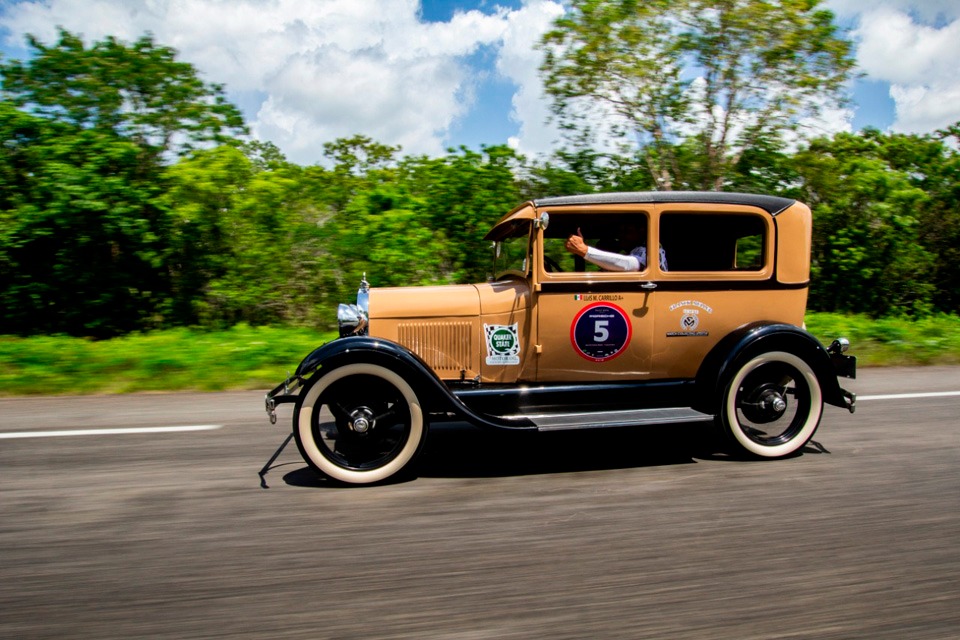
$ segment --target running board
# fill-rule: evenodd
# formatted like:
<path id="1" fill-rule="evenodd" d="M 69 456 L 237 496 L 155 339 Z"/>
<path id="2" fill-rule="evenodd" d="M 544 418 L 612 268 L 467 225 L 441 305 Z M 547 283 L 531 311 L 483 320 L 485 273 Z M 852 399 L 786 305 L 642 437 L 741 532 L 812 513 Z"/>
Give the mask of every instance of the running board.
<path id="1" fill-rule="evenodd" d="M 552 431 L 599 428 L 713 421 L 714 416 L 683 407 L 677 408 L 662 408 L 634 410 L 567 413 L 518 414 L 514 416 L 503 416 L 509 419 L 526 419 L 533 423 L 539 431 Z"/>

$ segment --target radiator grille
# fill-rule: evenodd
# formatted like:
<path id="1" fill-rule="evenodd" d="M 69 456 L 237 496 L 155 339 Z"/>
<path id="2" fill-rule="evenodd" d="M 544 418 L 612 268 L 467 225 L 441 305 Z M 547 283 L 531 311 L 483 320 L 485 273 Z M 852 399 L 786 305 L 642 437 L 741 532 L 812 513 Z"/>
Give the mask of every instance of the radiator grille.
<path id="1" fill-rule="evenodd" d="M 445 370 L 458 372 L 462 370 L 473 371 L 471 340 L 471 324 L 467 322 L 444 322 L 440 323 L 406 323 L 398 325 L 398 338 L 400 343 L 413 351 L 435 370 Z"/>

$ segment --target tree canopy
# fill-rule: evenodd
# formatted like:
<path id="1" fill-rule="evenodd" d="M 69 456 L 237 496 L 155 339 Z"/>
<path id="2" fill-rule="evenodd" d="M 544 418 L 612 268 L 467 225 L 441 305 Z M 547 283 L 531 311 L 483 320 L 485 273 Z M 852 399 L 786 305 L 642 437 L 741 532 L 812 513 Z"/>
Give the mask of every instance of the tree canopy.
<path id="1" fill-rule="evenodd" d="M 664 122 L 661 139 L 617 153 L 592 147 L 589 130 L 576 130 L 572 145 L 546 158 L 528 159 L 506 146 L 452 149 L 440 157 L 410 156 L 361 134 L 324 144 L 325 164 L 305 167 L 289 162 L 272 143 L 243 139 L 243 121 L 217 85 L 201 82 L 196 70 L 147 37 L 129 45 L 111 38 L 89 46 L 65 31 L 50 48 L 33 41 L 36 56 L 27 62 L 0 62 L 0 334 L 59 333 L 103 337 L 160 327 L 282 323 L 326 328 L 334 325 L 336 304 L 351 300 L 364 273 L 374 286 L 479 282 L 487 278 L 492 254 L 482 235 L 505 213 L 526 199 L 551 195 L 720 185 L 725 189 L 792 196 L 810 204 L 814 212 L 814 240 L 809 308 L 885 315 L 959 311 L 960 292 L 960 158 L 955 145 L 960 123 L 929 135 L 901 135 L 869 131 L 818 138 L 791 150 L 775 122 L 740 128 L 717 119 L 696 135 L 685 135 L 679 124 L 697 114 L 681 72 L 666 107 L 684 107 Z M 577 2 L 578 9 L 631 17 L 648 14 L 666 29 L 656 46 L 675 47 L 678 65 L 707 46 L 672 42 L 665 34 L 693 39 L 693 28 L 669 22 L 666 4 Z M 781 6 L 809 19 L 816 2 L 781 2 Z M 739 94 L 752 118 L 774 107 Z M 711 165 L 720 129 L 729 144 Z M 719 9 L 705 12 L 715 25 L 726 24 Z M 633 35 L 623 20 L 599 22 Z M 773 47 L 766 55 L 775 63 L 788 54 Z M 615 49 L 592 53 L 601 72 L 600 56 L 624 53 Z M 800 106 L 776 105 L 784 119 Z M 743 74 L 718 64 L 716 74 Z M 834 41 L 824 26 L 824 45 Z M 702 5 L 684 1 L 685 11 Z"/>
<path id="2" fill-rule="evenodd" d="M 68 331 L 105 336 L 143 326 L 167 303 L 178 285 L 169 263 L 175 229 L 168 211 L 157 202 L 166 184 L 165 165 L 203 145 L 220 144 L 245 130 L 239 111 L 225 100 L 219 87 L 202 82 L 193 66 L 175 60 L 175 52 L 145 37 L 130 45 L 108 38 L 87 48 L 77 36 L 61 30 L 58 44 L 48 47 L 31 37 L 28 41 L 34 53 L 28 62 L 13 60 L 0 63 L 0 125 L 4 142 L 0 152 L 0 178 L 3 182 L 0 272 L 4 278 L 0 298 L 7 311 L 4 324 L 13 331 Z"/>
<path id="3" fill-rule="evenodd" d="M 200 146 L 223 143 L 245 132 L 242 116 L 237 108 L 226 100 L 221 86 L 204 82 L 192 65 L 176 60 L 176 52 L 171 48 L 157 45 L 151 36 L 145 36 L 129 45 L 110 37 L 87 48 L 78 36 L 60 29 L 58 43 L 47 47 L 32 35 L 27 38 L 32 53 L 27 63 L 14 60 L 1 64 L 3 97 L 10 103 L 35 115 L 79 129 L 92 129 L 130 141 L 152 158 L 178 157 Z"/>
<path id="4" fill-rule="evenodd" d="M 795 128 L 829 108 L 844 103 L 844 86 L 854 66 L 850 43 L 837 32 L 831 12 L 819 8 L 817 0 L 576 0 L 543 38 L 544 61 L 541 71 L 556 114 L 568 129 L 578 130 L 598 119 L 587 114 L 606 116 L 608 131 L 643 150 L 645 163 L 658 189 L 723 189 L 743 152 Z M 683 142 L 694 151 L 696 162 L 682 162 Z"/>

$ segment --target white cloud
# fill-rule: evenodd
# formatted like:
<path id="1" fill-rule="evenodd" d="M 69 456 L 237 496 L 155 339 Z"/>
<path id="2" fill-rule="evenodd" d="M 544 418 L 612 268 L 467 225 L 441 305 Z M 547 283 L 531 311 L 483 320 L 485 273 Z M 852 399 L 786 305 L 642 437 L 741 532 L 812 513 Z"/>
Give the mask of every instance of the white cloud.
<path id="1" fill-rule="evenodd" d="M 916 15 L 919 20 L 930 23 L 942 18 L 949 21 L 960 17 L 960 4 L 955 0 L 829 0 L 824 4 L 841 18 L 855 17 L 860 14 L 878 10 L 892 10 Z"/>
<path id="2" fill-rule="evenodd" d="M 960 51 L 960 19 L 940 28 L 936 28 L 917 23 L 906 14 L 888 9 L 879 9 L 863 14 L 856 34 L 860 40 L 859 61 L 861 68 L 872 77 L 879 78 L 903 85 L 915 84 L 919 80 L 924 82 L 960 79 L 956 60 Z"/>
<path id="3" fill-rule="evenodd" d="M 497 70 L 503 76 L 511 80 L 518 88 L 512 99 L 511 118 L 520 125 L 520 134 L 509 141 L 511 146 L 526 155 L 535 155 L 548 153 L 556 147 L 560 139 L 560 133 L 556 126 L 548 124 L 549 102 L 545 96 L 539 72 L 544 55 L 533 46 L 563 12 L 562 4 L 548 0 L 532 2 L 507 17 L 507 25 L 503 37 L 503 43 L 497 63 Z"/>
<path id="4" fill-rule="evenodd" d="M 224 84 L 230 96 L 245 106 L 252 131 L 261 138 L 273 141 L 294 161 L 308 164 L 320 160 L 323 142 L 360 133 L 384 143 L 403 146 L 405 153 L 442 154 L 451 125 L 469 110 L 475 97 L 475 77 L 466 57 L 485 46 L 500 46 L 511 13 L 457 12 L 448 23 L 428 23 L 421 21 L 419 0 L 50 0 L 8 4 L 0 22 L 18 43 L 27 32 L 49 43 L 55 39 L 57 24 L 93 43 L 110 34 L 129 42 L 150 31 L 158 43 L 174 47 L 182 59 L 195 65 L 208 80 Z"/>
<path id="5" fill-rule="evenodd" d="M 440 154 L 452 143 L 451 136 L 478 101 L 485 73 L 494 73 L 516 85 L 509 116 L 519 130 L 508 142 L 525 155 L 549 153 L 561 139 L 557 127 L 548 123 L 549 101 L 545 98 L 539 72 L 542 54 L 534 48 L 541 35 L 562 12 L 565 0 L 526 0 L 518 10 L 457 11 L 448 22 L 432 23 L 422 21 L 419 0 L 31 0 L 0 2 L 0 27 L 8 32 L 8 47 L 22 44 L 24 33 L 36 34 L 43 42 L 53 42 L 58 24 L 92 42 L 111 35 L 130 42 L 149 31 L 159 43 L 177 48 L 180 58 L 194 64 L 208 81 L 225 84 L 229 98 L 243 107 L 254 135 L 277 144 L 294 161 L 305 165 L 321 160 L 323 142 L 360 133 L 386 144 L 401 145 L 407 154 Z M 927 132 L 960 121 L 960 0 L 830 0 L 825 4 L 854 27 L 859 65 L 871 80 L 891 83 L 890 94 L 896 105 L 895 131 Z M 850 129 L 851 113 L 839 111 L 826 114 L 816 126 L 823 132 Z M 480 51 L 496 60 L 496 70 L 477 69 L 472 55 Z"/>
<path id="6" fill-rule="evenodd" d="M 857 56 L 859 67 L 870 80 L 889 83 L 891 96 L 895 104 L 895 117 L 891 129 L 898 132 L 927 133 L 960 121 L 960 65 L 960 3 L 955 0 L 833 0 L 827 4 L 842 18 L 853 19 L 856 24 L 851 36 L 858 42 Z"/>

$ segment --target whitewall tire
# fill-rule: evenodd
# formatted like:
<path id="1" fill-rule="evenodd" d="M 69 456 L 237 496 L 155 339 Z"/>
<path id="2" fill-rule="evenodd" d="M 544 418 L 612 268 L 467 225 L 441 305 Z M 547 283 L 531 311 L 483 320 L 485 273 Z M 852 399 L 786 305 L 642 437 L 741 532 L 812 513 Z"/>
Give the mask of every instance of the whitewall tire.
<path id="1" fill-rule="evenodd" d="M 719 415 L 721 426 L 736 445 L 751 455 L 766 458 L 780 458 L 796 452 L 808 442 L 816 431 L 822 415 L 823 403 L 822 393 L 818 379 L 809 364 L 801 358 L 788 352 L 777 351 L 757 355 L 741 366 L 725 388 L 722 398 Z"/>
<path id="2" fill-rule="evenodd" d="M 385 480 L 404 470 L 417 456 L 424 444 L 427 428 L 419 399 L 410 384 L 395 372 L 382 366 L 368 363 L 354 363 L 335 368 L 312 379 L 302 392 L 294 413 L 294 435 L 303 457 L 314 470 L 337 481 L 350 484 L 367 484 Z"/>

